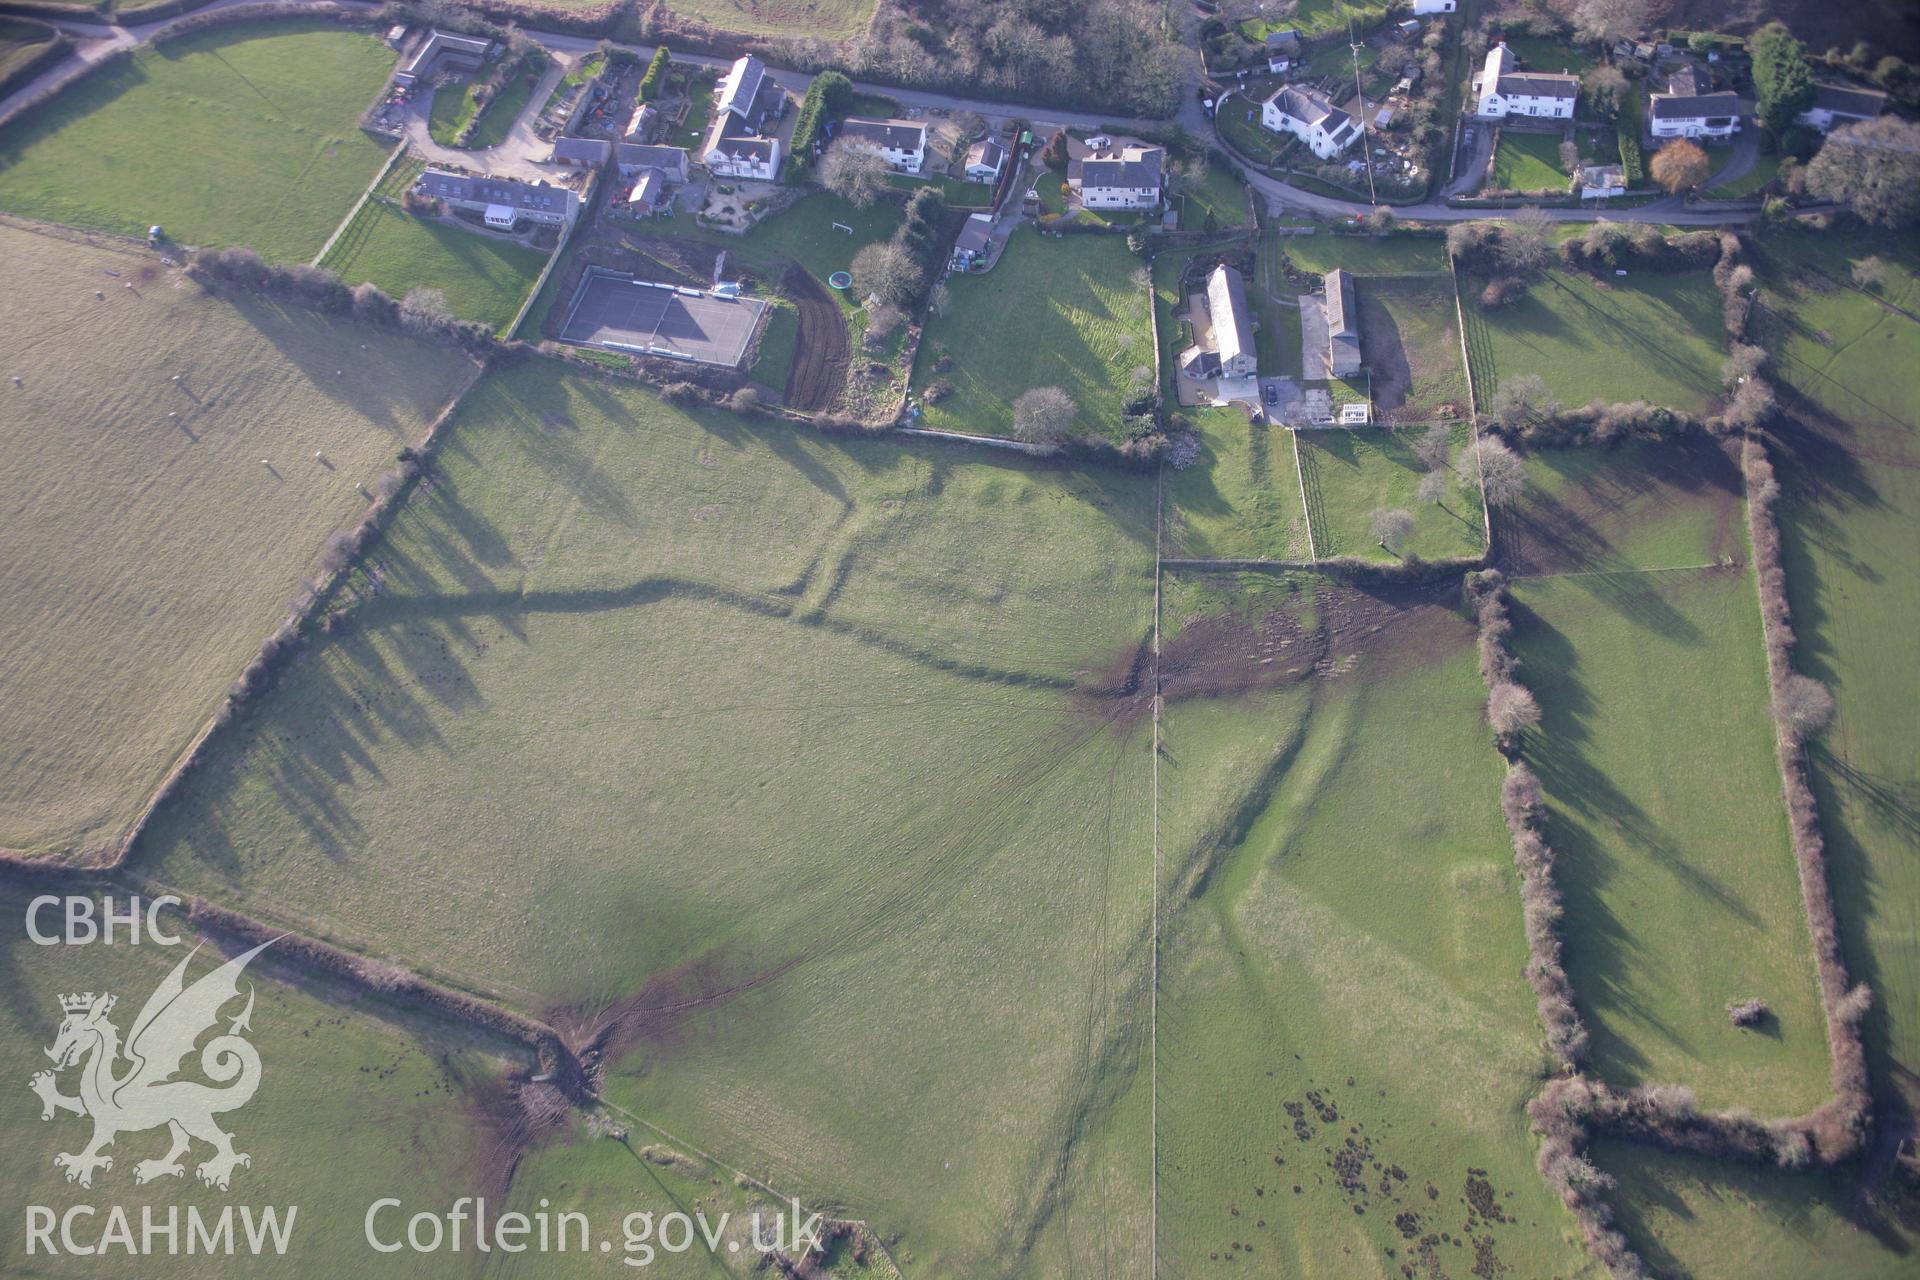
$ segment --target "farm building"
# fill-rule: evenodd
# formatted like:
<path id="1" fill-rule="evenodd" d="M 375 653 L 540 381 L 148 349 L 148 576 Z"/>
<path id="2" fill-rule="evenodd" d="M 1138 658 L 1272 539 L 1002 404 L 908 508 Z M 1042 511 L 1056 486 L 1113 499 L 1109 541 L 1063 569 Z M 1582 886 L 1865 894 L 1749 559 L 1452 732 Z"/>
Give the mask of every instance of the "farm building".
<path id="1" fill-rule="evenodd" d="M 970 270 L 975 263 L 983 260 L 990 255 L 993 241 L 994 222 L 990 215 L 983 213 L 972 213 L 963 224 L 950 256 L 949 264 L 952 270 L 963 271 Z"/>
<path id="2" fill-rule="evenodd" d="M 651 169 L 659 171 L 665 180 L 674 185 L 684 184 L 689 178 L 690 160 L 688 152 L 683 148 L 670 146 L 623 143 L 613 145 L 613 158 L 620 177 L 635 178 L 644 170 Z"/>
<path id="3" fill-rule="evenodd" d="M 630 119 L 622 135 L 622 141 L 634 143 L 644 143 L 658 118 L 658 109 L 649 103 L 642 103 L 636 109 Z"/>
<path id="4" fill-rule="evenodd" d="M 1812 107 L 1796 116 L 1797 122 L 1827 133 L 1840 126 L 1876 118 L 1887 110 L 1888 94 L 1878 90 L 1834 83 L 1816 83 Z"/>
<path id="5" fill-rule="evenodd" d="M 1328 366 L 1332 377 L 1346 377 L 1359 372 L 1362 368 L 1359 321 L 1352 276 L 1342 268 L 1326 273 L 1324 307 L 1328 332 L 1329 350 Z"/>
<path id="6" fill-rule="evenodd" d="M 1697 68 L 1688 66 L 1671 74 L 1666 92 L 1650 94 L 1649 131 L 1655 138 L 1725 138 L 1739 130 L 1741 102 L 1733 92 L 1711 90 L 1710 83 Z"/>
<path id="7" fill-rule="evenodd" d="M 479 69 L 492 54 L 495 46 L 492 40 L 430 30 L 410 60 L 394 77 L 394 84 L 404 88 L 410 88 L 446 71 L 470 72 Z"/>
<path id="8" fill-rule="evenodd" d="M 1007 149 L 994 139 L 983 139 L 973 143 L 969 148 L 965 158 L 964 171 L 968 180 L 976 182 L 996 182 L 1007 160 Z"/>
<path id="9" fill-rule="evenodd" d="M 1571 74 L 1520 71 L 1517 58 L 1503 41 L 1489 49 L 1481 70 L 1474 75 L 1472 85 L 1477 114 L 1483 118 L 1498 119 L 1513 115 L 1558 119 L 1572 119 L 1579 92 L 1579 77 Z"/>
<path id="10" fill-rule="evenodd" d="M 605 164 L 611 153 L 612 145 L 607 140 L 576 137 L 562 137 L 555 140 L 551 157 L 552 163 L 576 167 L 596 168 Z"/>
<path id="11" fill-rule="evenodd" d="M 1164 171 L 1165 149 L 1155 146 L 1128 145 L 1118 148 L 1106 147 L 1095 151 L 1080 162 L 1078 177 L 1070 176 L 1069 183 L 1079 191 L 1083 205 L 1089 208 L 1151 209 L 1159 204 Z"/>
<path id="12" fill-rule="evenodd" d="M 1194 294 L 1188 311 L 1194 340 L 1178 357 L 1182 374 L 1195 380 L 1245 378 L 1258 372 L 1253 325 L 1241 273 L 1222 263 L 1209 272 L 1205 293 Z"/>
<path id="13" fill-rule="evenodd" d="M 1262 103 L 1261 120 L 1263 127 L 1273 132 L 1290 134 L 1301 139 L 1318 158 L 1325 160 L 1338 155 L 1352 145 L 1360 136 L 1360 126 L 1348 113 L 1335 106 L 1325 93 L 1307 86 L 1284 85 L 1277 89 Z"/>
<path id="14" fill-rule="evenodd" d="M 835 137 L 849 144 L 873 151 L 883 157 L 892 168 L 905 174 L 918 174 L 924 164 L 927 141 L 927 130 L 924 124 L 905 120 L 850 117 L 842 122 L 835 133 Z"/>
<path id="15" fill-rule="evenodd" d="M 756 57 L 745 55 L 735 61 L 718 87 L 718 114 L 731 114 L 746 120 L 754 115 L 761 90 L 765 82 L 765 67 Z"/>
<path id="16" fill-rule="evenodd" d="M 452 208 L 480 213 L 487 228 L 510 231 L 522 220 L 545 226 L 561 227 L 572 224 L 578 213 L 581 200 L 575 191 L 543 182 L 529 183 L 513 179 L 458 174 L 429 168 L 421 177 L 415 189 L 424 196 L 443 202 Z"/>
<path id="17" fill-rule="evenodd" d="M 1297 30 L 1269 31 L 1264 40 L 1264 51 L 1268 64 L 1269 73 L 1284 74 L 1301 55 L 1302 43 L 1300 34 Z"/>

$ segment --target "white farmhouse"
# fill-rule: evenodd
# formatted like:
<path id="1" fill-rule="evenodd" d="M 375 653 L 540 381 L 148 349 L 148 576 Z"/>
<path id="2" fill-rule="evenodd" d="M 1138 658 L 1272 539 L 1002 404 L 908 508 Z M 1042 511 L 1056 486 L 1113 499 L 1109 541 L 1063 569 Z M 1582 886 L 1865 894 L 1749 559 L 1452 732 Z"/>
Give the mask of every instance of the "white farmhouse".
<path id="1" fill-rule="evenodd" d="M 997 182 L 1008 157 L 1005 146 L 992 139 L 983 139 L 973 143 L 965 154 L 964 171 L 968 181 L 982 183 Z"/>
<path id="2" fill-rule="evenodd" d="M 1304 141 L 1315 156 L 1323 160 L 1331 159 L 1346 150 L 1360 135 L 1360 126 L 1349 114 L 1334 106 L 1326 94 L 1310 87 L 1286 85 L 1276 90 L 1262 103 L 1262 125 L 1271 132 L 1292 134 Z"/>
<path id="3" fill-rule="evenodd" d="M 850 117 L 842 122 L 835 134 L 837 139 L 880 154 L 893 169 L 906 174 L 918 174 L 924 165 L 927 142 L 927 127 L 923 124 L 905 120 Z"/>
<path id="4" fill-rule="evenodd" d="M 1083 206 L 1089 208 L 1151 209 L 1159 205 L 1163 181 L 1165 148 L 1129 145 L 1116 150 L 1110 149 L 1095 152 L 1081 161 L 1079 177 L 1069 179 L 1070 184 L 1078 189 Z"/>
<path id="5" fill-rule="evenodd" d="M 1812 107 L 1796 116 L 1797 123 L 1810 126 L 1824 133 L 1830 133 L 1834 128 L 1876 118 L 1886 111 L 1889 95 L 1878 90 L 1833 83 L 1816 83 Z"/>
<path id="6" fill-rule="evenodd" d="M 1457 0 L 1413 0 L 1413 13 L 1417 16 L 1426 16 L 1439 14 L 1450 14 L 1457 11 Z"/>
<path id="7" fill-rule="evenodd" d="M 1478 116 L 1488 119 L 1499 119 L 1512 115 L 1551 119 L 1572 119 L 1579 92 L 1579 77 L 1571 74 L 1521 71 L 1511 50 L 1502 42 L 1489 49 L 1482 69 L 1474 75 L 1472 86 Z"/>
<path id="8" fill-rule="evenodd" d="M 1666 92 L 1649 94 L 1649 132 L 1655 138 L 1728 138 L 1740 129 L 1740 103 L 1736 94 L 1726 91 L 1714 92 L 1696 69 L 1687 66 L 1671 75 Z"/>
<path id="9" fill-rule="evenodd" d="M 759 130 L 783 100 L 783 92 L 766 75 L 763 63 L 749 55 L 734 61 L 719 87 L 716 113 L 699 153 L 700 161 L 716 176 L 771 181 L 777 177 L 782 158 L 778 138 L 760 135 Z"/>

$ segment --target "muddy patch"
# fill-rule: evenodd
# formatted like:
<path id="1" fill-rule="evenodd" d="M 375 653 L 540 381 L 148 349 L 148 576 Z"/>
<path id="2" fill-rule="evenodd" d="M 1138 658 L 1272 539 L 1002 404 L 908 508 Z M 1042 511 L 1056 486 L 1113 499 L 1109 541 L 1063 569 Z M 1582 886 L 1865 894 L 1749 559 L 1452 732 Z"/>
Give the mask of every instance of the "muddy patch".
<path id="1" fill-rule="evenodd" d="M 688 1019 L 711 1011 L 733 999 L 777 979 L 800 962 L 799 956 L 774 966 L 754 968 L 715 952 L 651 976 L 636 992 L 601 1000 L 590 1000 L 551 1007 L 542 1015 L 579 1057 L 585 1070 L 596 1076 L 602 1067 L 643 1046 L 658 1050 L 675 1045 Z"/>
<path id="2" fill-rule="evenodd" d="M 522 1158 L 569 1130 L 573 1111 L 564 1094 L 551 1083 L 492 1077 L 465 1080 L 466 1111 L 472 1135 L 468 1172 L 476 1193 L 504 1202 Z"/>

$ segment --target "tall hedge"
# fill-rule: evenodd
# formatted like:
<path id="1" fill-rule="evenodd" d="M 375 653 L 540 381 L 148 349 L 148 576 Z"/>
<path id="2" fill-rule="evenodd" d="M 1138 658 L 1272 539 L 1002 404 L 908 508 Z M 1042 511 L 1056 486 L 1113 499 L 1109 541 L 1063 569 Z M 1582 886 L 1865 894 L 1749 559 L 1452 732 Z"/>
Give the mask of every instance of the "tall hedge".
<path id="1" fill-rule="evenodd" d="M 665 81 L 670 59 L 669 49 L 663 45 L 657 49 L 640 83 L 638 92 L 640 101 L 649 102 L 657 98 Z"/>
<path id="2" fill-rule="evenodd" d="M 1637 86 L 1630 86 L 1621 104 L 1616 124 L 1619 151 L 1625 180 L 1628 187 L 1644 182 L 1646 176 L 1641 141 L 1641 116 Z"/>
<path id="3" fill-rule="evenodd" d="M 836 71 L 825 71 L 815 76 L 796 116 L 790 144 L 790 165 L 797 171 L 808 166 L 812 161 L 814 148 L 826 123 L 846 109 L 853 96 L 852 84 L 844 74 Z"/>

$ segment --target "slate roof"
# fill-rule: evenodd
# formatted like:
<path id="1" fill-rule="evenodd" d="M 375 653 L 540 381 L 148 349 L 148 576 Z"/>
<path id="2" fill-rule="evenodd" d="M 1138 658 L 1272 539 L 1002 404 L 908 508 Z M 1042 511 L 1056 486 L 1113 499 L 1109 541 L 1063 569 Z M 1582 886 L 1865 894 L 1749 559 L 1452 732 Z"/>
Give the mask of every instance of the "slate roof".
<path id="1" fill-rule="evenodd" d="M 1651 95 L 1652 118 L 1656 120 L 1679 120 L 1738 116 L 1740 112 L 1740 98 L 1729 90 L 1704 95 L 1688 96 L 1665 94 Z"/>
<path id="2" fill-rule="evenodd" d="M 970 215 L 963 224 L 955 243 L 955 250 L 977 254 L 983 251 L 991 237 L 993 226 L 992 219 L 986 214 L 976 213 Z"/>
<path id="3" fill-rule="evenodd" d="M 1254 355 L 1255 340 L 1243 279 L 1237 270 L 1223 264 L 1210 273 L 1207 290 L 1208 308 L 1216 346 L 1223 364 L 1243 355 Z"/>
<path id="4" fill-rule="evenodd" d="M 683 183 L 688 179 L 689 157 L 686 149 L 678 147 L 629 143 L 619 143 L 614 146 L 613 153 L 617 165 L 623 169 L 652 168 L 661 171 L 665 177 L 674 182 Z"/>
<path id="5" fill-rule="evenodd" d="M 1007 155 L 1005 148 L 995 140 L 983 139 L 972 144 L 966 154 L 965 163 L 967 168 L 984 165 L 998 171 L 1004 163 Z"/>
<path id="6" fill-rule="evenodd" d="M 1324 308 L 1330 337 L 1358 337 L 1358 317 L 1354 302 L 1352 277 L 1346 270 L 1337 268 L 1325 274 L 1326 291 Z"/>
<path id="7" fill-rule="evenodd" d="M 1268 98 L 1281 113 L 1310 125 L 1324 122 L 1325 128 L 1330 134 L 1349 118 L 1345 112 L 1333 106 L 1330 98 L 1319 90 L 1303 86 L 1284 85 L 1277 89 Z"/>
<path id="8" fill-rule="evenodd" d="M 605 140 L 567 136 L 557 139 L 554 144 L 552 158 L 555 162 L 578 162 L 590 164 L 603 164 L 611 153 L 612 144 Z"/>
<path id="9" fill-rule="evenodd" d="M 765 67 L 755 56 L 747 55 L 735 61 L 720 85 L 719 108 L 721 113 L 730 113 L 743 117 L 748 116 L 752 111 L 765 75 Z"/>
<path id="10" fill-rule="evenodd" d="M 1568 74 L 1523 71 L 1503 73 L 1498 77 L 1497 90 L 1502 96 L 1522 96 L 1559 99 L 1572 99 L 1578 96 L 1579 76 Z"/>
<path id="11" fill-rule="evenodd" d="M 838 137 L 867 142 L 882 148 L 897 151 L 917 151 L 925 147 L 926 125 L 904 120 L 849 117 L 841 125 L 837 132 Z"/>
<path id="12" fill-rule="evenodd" d="M 1165 151 L 1160 147 L 1143 148 L 1129 147 L 1117 155 L 1105 154 L 1087 157 L 1081 164 L 1081 189 L 1158 189 L 1161 184 Z"/>
<path id="13" fill-rule="evenodd" d="M 1837 114 L 1868 118 L 1877 117 L 1885 111 L 1889 96 L 1878 90 L 1833 83 L 1816 83 L 1813 108 Z"/>
<path id="14" fill-rule="evenodd" d="M 1299 48 L 1301 40 L 1298 30 L 1269 31 L 1264 40 L 1264 47 L 1269 54 L 1277 52 L 1291 52 Z"/>
<path id="15" fill-rule="evenodd" d="M 543 183 L 535 184 L 512 179 L 457 174 L 429 168 L 421 177 L 418 186 L 432 197 L 452 201 L 504 205 L 521 210 L 531 209 L 556 214 L 566 213 L 574 197 L 571 190 Z"/>

